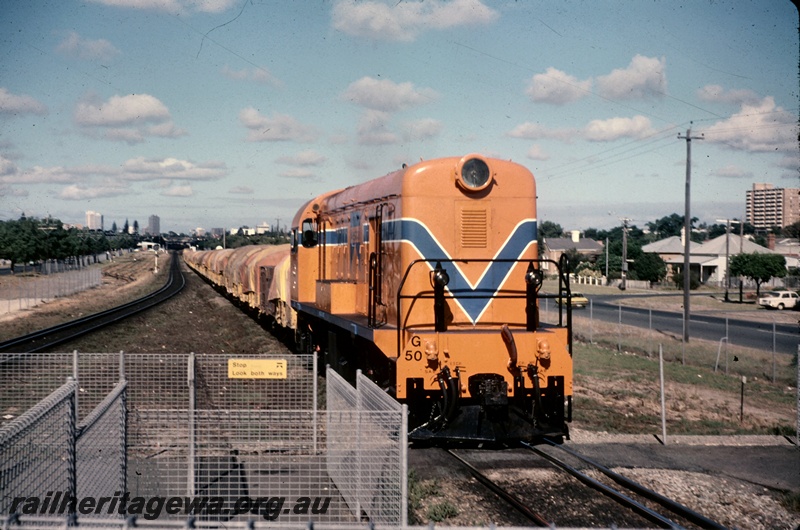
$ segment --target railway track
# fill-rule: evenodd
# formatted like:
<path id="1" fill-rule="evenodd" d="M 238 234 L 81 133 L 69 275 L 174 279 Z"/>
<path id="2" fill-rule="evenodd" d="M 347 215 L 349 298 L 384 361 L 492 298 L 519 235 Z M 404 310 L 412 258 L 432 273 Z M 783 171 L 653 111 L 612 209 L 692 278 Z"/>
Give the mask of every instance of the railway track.
<path id="1" fill-rule="evenodd" d="M 566 472 L 587 486 L 592 488 L 656 526 L 663 528 L 683 528 L 688 522 L 701 528 L 721 529 L 725 527 L 673 500 L 663 496 L 647 488 L 564 446 L 547 441 L 545 447 L 552 447 L 556 450 L 546 451 L 539 447 L 524 443 L 520 445 L 553 465 Z M 554 522 L 507 489 L 495 482 L 466 460 L 451 450 L 445 450 L 472 474 L 479 482 L 506 502 L 517 512 L 539 527 L 550 527 Z M 625 493 L 620 489 L 616 489 L 592 477 L 551 453 L 561 452 L 600 472 L 630 493 Z M 670 513 L 668 517 L 642 502 L 646 500 L 650 505 L 657 504 Z"/>
<path id="2" fill-rule="evenodd" d="M 180 269 L 180 260 L 173 254 L 168 278 L 163 287 L 156 291 L 133 301 L 110 309 L 26 335 L 0 342 L 0 353 L 32 353 L 46 350 L 97 330 L 149 309 L 179 293 L 185 285 L 185 279 Z"/>

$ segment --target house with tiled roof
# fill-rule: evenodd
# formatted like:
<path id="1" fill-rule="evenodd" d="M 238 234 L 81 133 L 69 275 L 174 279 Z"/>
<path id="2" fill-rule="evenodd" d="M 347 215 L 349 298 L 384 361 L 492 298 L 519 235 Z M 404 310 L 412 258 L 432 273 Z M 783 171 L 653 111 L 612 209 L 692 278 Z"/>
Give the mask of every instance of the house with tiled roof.
<path id="1" fill-rule="evenodd" d="M 571 231 L 571 237 L 565 238 L 543 238 L 543 247 L 541 253 L 544 259 L 552 260 L 558 262 L 562 254 L 573 250 L 586 257 L 592 262 L 596 261 L 598 256 L 605 252 L 605 248 L 603 244 L 593 239 L 580 237 L 580 231 Z M 546 263 L 542 265 L 544 269 L 549 269 Z"/>
<path id="2" fill-rule="evenodd" d="M 690 242 L 690 270 L 698 272 L 701 283 L 708 284 L 721 285 L 725 280 L 729 258 L 739 253 L 775 253 L 775 251 L 757 244 L 745 237 L 733 234 L 725 234 L 701 244 Z M 668 269 L 668 277 L 682 269 L 684 264 L 684 250 L 681 238 L 675 236 L 643 246 L 642 251 L 648 253 L 656 253 L 666 262 Z"/>

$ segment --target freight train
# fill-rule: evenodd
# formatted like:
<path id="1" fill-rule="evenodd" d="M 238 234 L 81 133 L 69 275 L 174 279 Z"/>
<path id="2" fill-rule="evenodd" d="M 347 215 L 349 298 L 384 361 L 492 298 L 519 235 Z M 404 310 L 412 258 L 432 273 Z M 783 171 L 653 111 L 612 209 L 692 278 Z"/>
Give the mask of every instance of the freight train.
<path id="1" fill-rule="evenodd" d="M 317 196 L 302 206 L 293 219 L 289 245 L 244 247 L 233 250 L 184 252 L 185 261 L 197 272 L 257 314 L 290 333 L 299 352 L 321 355 L 320 361 L 352 379 L 357 368 L 409 408 L 409 438 L 426 442 L 510 442 L 548 437 L 561 440 L 567 436 L 572 413 L 572 321 L 567 259 L 556 262 L 540 259 L 537 242 L 536 183 L 531 171 L 513 162 L 472 154 L 465 156 L 422 161 L 368 182 Z M 539 301 L 544 297 L 559 298 L 557 325 L 539 321 Z M 558 277 L 558 292 L 546 294 L 541 290 L 545 274 Z"/>

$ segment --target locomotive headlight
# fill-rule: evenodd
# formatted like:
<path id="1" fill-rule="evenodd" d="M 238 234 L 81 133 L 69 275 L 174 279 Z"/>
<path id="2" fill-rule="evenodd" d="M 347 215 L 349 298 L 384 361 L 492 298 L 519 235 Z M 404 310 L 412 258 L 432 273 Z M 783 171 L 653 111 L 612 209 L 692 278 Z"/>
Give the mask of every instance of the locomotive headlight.
<path id="1" fill-rule="evenodd" d="M 527 284 L 537 287 L 542 284 L 543 280 L 543 275 L 541 270 L 534 268 L 532 263 L 530 263 L 526 272 L 525 276 L 525 280 Z"/>
<path id="2" fill-rule="evenodd" d="M 441 267 L 441 263 L 437 262 L 436 266 L 431 274 L 432 278 L 432 284 L 437 286 L 444 287 L 448 285 L 450 279 L 448 274 L 446 270 Z"/>
<path id="3" fill-rule="evenodd" d="M 458 184 L 467 191 L 479 191 L 484 189 L 491 183 L 491 172 L 487 163 L 483 158 L 477 155 L 468 155 L 460 160 L 456 168 L 456 175 Z"/>

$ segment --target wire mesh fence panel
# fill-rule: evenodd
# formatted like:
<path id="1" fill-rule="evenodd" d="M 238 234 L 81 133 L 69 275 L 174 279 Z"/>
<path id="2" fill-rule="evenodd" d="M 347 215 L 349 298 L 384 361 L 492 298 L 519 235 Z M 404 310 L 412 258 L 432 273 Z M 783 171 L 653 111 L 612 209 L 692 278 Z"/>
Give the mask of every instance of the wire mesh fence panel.
<path id="1" fill-rule="evenodd" d="M 62 499 L 69 499 L 75 490 L 75 445 L 74 399 L 76 385 L 75 381 L 68 381 L 23 414 L 0 428 L 0 513 L 8 514 L 13 512 L 31 514 L 55 513 L 62 504 Z M 59 500 L 54 500 L 54 492 L 59 492 Z M 49 506 L 42 506 L 46 500 Z"/>
<path id="2" fill-rule="evenodd" d="M 329 368 L 327 372 L 327 392 L 328 402 L 327 425 L 327 440 L 328 471 L 355 516 L 360 518 L 363 514 L 372 522 L 379 524 L 404 524 L 406 511 L 405 482 L 407 474 L 407 462 L 405 448 L 407 444 L 405 409 L 359 371 L 356 376 L 357 386 L 354 390 L 344 379 Z"/>
<path id="3" fill-rule="evenodd" d="M 358 437 L 359 468 L 361 473 L 361 505 L 372 521 L 381 524 L 400 524 L 405 521 L 406 505 L 404 496 L 407 473 L 407 461 L 405 451 L 407 444 L 407 436 L 404 419 L 405 413 L 401 405 L 362 373 L 358 371 L 356 379 L 361 418 L 361 431 Z"/>
<path id="4" fill-rule="evenodd" d="M 73 375 L 72 354 L 21 354 L 5 353 L 0 355 L 0 420 L 0 427 L 10 422 L 32 407 L 62 385 L 68 377 Z"/>
<path id="5" fill-rule="evenodd" d="M 0 381 L 5 382 L 0 387 L 0 425 L 12 419 L 35 404 L 53 389 L 61 385 L 67 377 L 73 377 L 78 384 L 76 396 L 78 407 L 78 421 L 83 420 L 115 387 L 121 377 L 119 360 L 120 353 L 72 353 L 50 353 L 0 354 Z"/>
<path id="6" fill-rule="evenodd" d="M 343 378 L 328 366 L 326 373 L 326 401 L 327 405 L 326 426 L 327 472 L 337 486 L 355 516 L 360 518 L 359 479 L 358 464 L 354 440 L 360 431 L 358 408 L 358 397 L 356 389 Z"/>
<path id="7" fill-rule="evenodd" d="M 128 463 L 127 486 L 131 497 L 153 498 L 159 496 L 178 496 L 191 494 L 189 486 L 189 474 L 190 462 L 188 450 L 190 443 L 189 403 L 190 397 L 188 362 L 191 356 L 187 354 L 125 354 L 125 376 L 128 382 Z"/>
<path id="8" fill-rule="evenodd" d="M 78 427 L 78 435 L 76 443 L 76 462 L 77 498 L 110 499 L 105 503 L 98 503 L 91 515 L 100 517 L 117 516 L 122 517 L 122 513 L 117 508 L 117 502 L 112 502 L 113 497 L 122 495 L 126 490 L 127 457 L 126 438 L 126 382 L 120 381 L 115 388 L 88 416 Z"/>
<path id="9" fill-rule="evenodd" d="M 195 356 L 196 392 L 196 409 L 279 410 L 313 410 L 315 401 L 314 390 L 315 375 L 312 370 L 313 356 L 303 355 L 279 355 L 267 353 L 254 356 L 221 355 L 217 354 Z"/>

